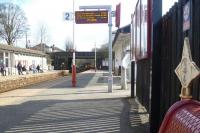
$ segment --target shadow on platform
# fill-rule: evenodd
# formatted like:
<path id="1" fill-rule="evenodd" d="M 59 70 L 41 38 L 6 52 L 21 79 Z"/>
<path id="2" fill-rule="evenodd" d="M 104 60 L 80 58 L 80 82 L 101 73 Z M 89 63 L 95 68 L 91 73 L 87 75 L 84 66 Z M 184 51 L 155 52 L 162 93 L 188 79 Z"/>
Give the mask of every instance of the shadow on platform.
<path id="1" fill-rule="evenodd" d="M 50 100 L 46 101 L 44 100 L 38 101 L 34 101 L 26 102 L 22 104 L 10 106 L 4 106 L 0 107 L 0 119 L 1 117 L 0 126 L 0 132 L 14 133 L 19 132 L 19 133 L 28 132 L 40 132 L 44 133 L 51 132 L 97 132 L 114 133 L 118 132 L 125 133 L 130 133 L 134 132 L 141 133 L 147 133 L 149 129 L 145 126 L 149 123 L 143 123 L 137 111 L 139 106 L 136 104 L 132 108 L 127 99 L 105 99 L 103 100 L 73 100 L 69 101 L 55 100 Z"/>

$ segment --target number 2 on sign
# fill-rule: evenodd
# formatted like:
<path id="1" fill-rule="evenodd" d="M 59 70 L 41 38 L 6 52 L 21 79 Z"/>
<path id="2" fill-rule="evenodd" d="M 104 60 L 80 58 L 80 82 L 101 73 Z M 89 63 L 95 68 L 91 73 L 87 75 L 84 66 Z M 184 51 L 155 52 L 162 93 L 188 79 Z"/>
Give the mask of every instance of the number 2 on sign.
<path id="1" fill-rule="evenodd" d="M 64 19 L 66 20 L 70 20 L 70 13 L 66 12 L 64 15 Z"/>

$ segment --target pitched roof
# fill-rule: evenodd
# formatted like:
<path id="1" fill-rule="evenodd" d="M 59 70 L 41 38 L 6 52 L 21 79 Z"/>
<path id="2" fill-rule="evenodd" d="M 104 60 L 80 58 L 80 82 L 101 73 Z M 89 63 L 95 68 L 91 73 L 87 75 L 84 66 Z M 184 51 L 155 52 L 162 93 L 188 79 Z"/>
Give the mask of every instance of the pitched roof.
<path id="1" fill-rule="evenodd" d="M 49 46 L 44 43 L 40 43 L 32 47 L 31 48 L 31 49 L 44 48 L 44 47 L 47 48 L 51 48 Z"/>
<path id="2" fill-rule="evenodd" d="M 55 52 L 59 52 L 57 51 L 62 52 L 63 52 L 65 51 L 57 47 L 54 47 L 54 51 L 51 51 L 54 52 L 55 50 Z"/>
<path id="3" fill-rule="evenodd" d="M 33 50 L 45 51 L 44 50 L 44 49 L 48 50 L 45 52 L 52 52 L 47 49 L 53 48 L 55 50 L 52 50 L 53 53 L 54 51 L 57 52 L 63 52 L 65 51 L 59 48 L 54 46 L 54 48 L 53 46 L 49 46 L 44 43 L 41 43 L 32 47 L 29 48 Z M 42 49 L 43 50 L 41 50 L 41 49 Z"/>
<path id="4" fill-rule="evenodd" d="M 0 50 L 12 51 L 16 53 L 25 53 L 31 55 L 35 55 L 46 56 L 46 54 L 40 51 L 34 50 L 23 48 L 16 47 L 11 45 L 8 45 L 0 44 Z"/>
<path id="5" fill-rule="evenodd" d="M 130 39 L 130 29 L 131 25 L 130 24 L 121 28 L 117 29 L 114 39 L 112 43 L 113 48 L 114 46 L 116 43 L 116 42 L 123 41 L 125 38 L 124 37 L 126 36 L 126 39 Z"/>
<path id="6" fill-rule="evenodd" d="M 125 42 L 130 42 L 131 38 L 131 33 L 119 33 L 117 39 L 116 38 L 114 45 L 113 43 L 113 48 L 116 46 L 121 45 Z"/>

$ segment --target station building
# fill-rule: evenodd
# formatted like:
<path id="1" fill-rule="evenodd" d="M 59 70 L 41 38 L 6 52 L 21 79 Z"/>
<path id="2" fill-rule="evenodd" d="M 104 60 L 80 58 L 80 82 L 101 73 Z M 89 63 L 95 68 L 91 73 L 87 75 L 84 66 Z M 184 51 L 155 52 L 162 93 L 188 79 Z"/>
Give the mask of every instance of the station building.
<path id="1" fill-rule="evenodd" d="M 122 62 L 125 62 L 125 58 L 132 56 L 130 54 L 131 44 L 130 46 L 131 40 L 130 25 L 127 25 L 127 26 L 120 28 L 116 31 L 112 46 L 113 48 L 114 54 L 115 52 L 114 61 L 114 73 L 117 75 L 121 75 L 120 68 L 121 70 L 121 66 L 126 65 Z M 130 57 L 128 61 L 128 62 L 125 63 L 130 63 Z"/>
<path id="2" fill-rule="evenodd" d="M 115 54 L 113 63 L 114 69 L 114 74 L 120 76 L 121 76 L 121 82 L 122 88 L 126 89 L 127 87 L 127 82 L 130 82 L 131 78 L 131 52 L 130 54 L 131 46 L 131 37 L 130 28 L 131 30 L 130 24 L 126 26 L 120 28 L 116 31 L 112 46 Z"/>
<path id="3" fill-rule="evenodd" d="M 6 75 L 14 75 L 18 73 L 16 67 L 19 62 L 21 62 L 22 66 L 26 66 L 27 69 L 32 65 L 36 66 L 39 65 L 41 66 L 41 69 L 46 70 L 48 69 L 47 62 L 47 54 L 44 53 L 40 51 L 33 50 L 22 48 L 17 47 L 9 45 L 0 44 L 0 66 L 3 66 L 3 64 L 6 68 Z"/>

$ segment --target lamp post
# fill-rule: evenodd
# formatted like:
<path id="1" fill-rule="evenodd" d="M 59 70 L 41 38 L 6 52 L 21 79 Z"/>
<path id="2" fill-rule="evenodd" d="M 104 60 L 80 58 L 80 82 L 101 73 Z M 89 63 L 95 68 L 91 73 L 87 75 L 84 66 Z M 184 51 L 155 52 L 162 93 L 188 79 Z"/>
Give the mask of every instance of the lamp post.
<path id="1" fill-rule="evenodd" d="M 73 27 L 72 25 L 73 29 L 73 32 L 72 30 L 73 34 L 73 49 L 72 54 L 73 52 L 72 67 L 72 87 L 75 87 L 77 82 L 76 79 L 76 72 L 75 57 L 75 39 L 74 38 L 75 34 L 74 36 L 75 30 L 74 31 L 75 27 L 75 15 L 74 4 L 74 0 L 73 1 L 73 12 L 65 12 L 64 15 L 64 20 L 71 21 L 73 22 Z"/>
<path id="2" fill-rule="evenodd" d="M 96 41 L 95 43 L 95 73 L 96 71 Z"/>
<path id="3" fill-rule="evenodd" d="M 74 0 L 73 1 L 73 59 L 72 64 L 73 62 L 72 69 L 72 86 L 75 87 L 76 87 L 76 82 L 77 84 L 76 77 L 76 71 L 75 58 L 75 44 L 74 33 L 74 29 L 75 17 L 74 4 Z"/>

